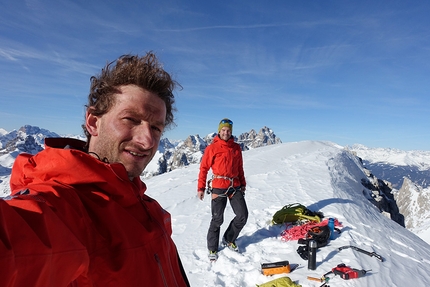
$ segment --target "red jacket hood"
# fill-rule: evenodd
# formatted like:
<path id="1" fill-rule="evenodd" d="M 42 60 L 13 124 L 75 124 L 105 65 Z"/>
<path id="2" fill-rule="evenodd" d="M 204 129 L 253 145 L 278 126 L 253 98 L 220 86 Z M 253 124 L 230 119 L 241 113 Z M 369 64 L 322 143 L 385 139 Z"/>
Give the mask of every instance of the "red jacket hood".
<path id="1" fill-rule="evenodd" d="M 226 141 L 220 138 L 219 134 L 215 136 L 212 142 L 213 143 L 218 143 L 223 144 L 221 143 L 229 144 L 233 144 L 235 143 L 234 138 L 233 136 L 232 136 Z"/>
<path id="2" fill-rule="evenodd" d="M 62 138 L 45 138 L 45 150 L 44 150 L 35 155 L 25 154 L 20 154 L 17 158 L 12 169 L 10 184 L 12 195 L 29 186 L 54 181 L 59 184 L 76 187 L 80 185 L 86 185 L 91 184 L 99 187 L 108 194 L 116 197 L 117 202 L 120 198 L 127 201 L 130 200 L 136 201 L 136 195 L 142 196 L 146 190 L 145 184 L 138 178 L 130 182 L 125 167 L 119 163 L 108 164 L 101 161 L 81 150 L 85 143 L 81 140 Z M 131 185 L 136 194 L 121 194 L 122 189 L 117 186 Z"/>

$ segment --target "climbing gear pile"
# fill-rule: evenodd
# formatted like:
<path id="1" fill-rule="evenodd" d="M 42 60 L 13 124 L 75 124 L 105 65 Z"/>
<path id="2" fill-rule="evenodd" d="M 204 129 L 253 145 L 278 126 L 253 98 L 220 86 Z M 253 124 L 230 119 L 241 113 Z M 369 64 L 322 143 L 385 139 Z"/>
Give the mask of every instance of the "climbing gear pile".
<path id="1" fill-rule="evenodd" d="M 335 218 L 326 219 L 322 221 L 323 213 L 312 213 L 304 206 L 298 203 L 286 205 L 272 216 L 272 224 L 278 224 L 287 223 L 286 228 L 281 234 L 281 239 L 285 241 L 294 240 L 298 240 L 298 244 L 303 245 L 298 247 L 297 251 L 301 258 L 308 261 L 308 270 L 316 270 L 316 261 L 315 257 L 317 249 L 328 245 L 330 240 L 336 239 L 334 232 L 342 233 L 338 227 L 342 227 L 342 224 Z M 309 280 L 317 281 L 323 283 L 318 287 L 329 287 L 329 283 L 330 279 L 328 275 L 333 274 L 340 277 L 344 280 L 348 280 L 363 277 L 371 270 L 352 268 L 342 263 L 333 268 L 320 278 L 307 276 Z M 291 268 L 288 261 L 282 261 L 278 262 L 261 264 L 261 270 L 264 275 L 270 275 L 285 273 L 289 273 L 295 268 Z M 383 262 L 383 257 L 375 252 L 364 250 L 355 246 L 348 245 L 337 248 L 338 251 L 349 248 L 377 259 Z M 256 286 L 266 287 L 283 286 L 285 285 L 276 285 L 281 282 L 274 282 L 270 281 L 265 284 Z M 310 242 L 315 243 L 311 253 L 310 251 Z"/>

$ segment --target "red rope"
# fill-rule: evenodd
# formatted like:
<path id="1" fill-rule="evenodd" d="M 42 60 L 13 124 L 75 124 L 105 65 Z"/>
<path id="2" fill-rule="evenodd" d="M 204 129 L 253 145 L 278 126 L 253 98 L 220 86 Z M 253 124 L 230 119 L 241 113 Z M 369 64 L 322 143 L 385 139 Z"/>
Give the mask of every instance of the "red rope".
<path id="1" fill-rule="evenodd" d="M 286 241 L 296 240 L 300 239 L 305 238 L 307 233 L 310 228 L 317 226 L 323 226 L 328 224 L 328 219 L 326 219 L 319 223 L 313 222 L 311 221 L 301 225 L 287 225 L 286 229 L 285 230 L 281 232 L 281 240 Z M 342 226 L 336 218 L 335 220 L 335 226 L 339 226 L 340 227 Z"/>

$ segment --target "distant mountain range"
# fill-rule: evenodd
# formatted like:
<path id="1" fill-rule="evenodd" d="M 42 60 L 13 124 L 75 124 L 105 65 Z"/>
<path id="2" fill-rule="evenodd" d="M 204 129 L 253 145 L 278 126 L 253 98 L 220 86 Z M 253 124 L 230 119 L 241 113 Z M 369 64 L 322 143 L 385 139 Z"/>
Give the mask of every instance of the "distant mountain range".
<path id="1" fill-rule="evenodd" d="M 142 177 L 148 177 L 161 174 L 187 165 L 199 163 L 206 147 L 210 144 L 217 133 L 212 133 L 202 138 L 198 135 L 191 135 L 183 141 L 171 142 L 167 138 L 162 139 L 157 153 L 149 166 L 145 170 Z M 242 151 L 248 150 L 264 146 L 282 143 L 281 139 L 277 137 L 271 129 L 267 127 L 262 127 L 258 133 L 254 130 L 240 134 L 235 140 L 241 147 Z"/>
<path id="2" fill-rule="evenodd" d="M 365 196 L 386 215 L 396 222 L 414 232 L 421 232 L 430 226 L 430 152 L 422 151 L 415 151 L 411 152 L 389 149 L 371 149 L 361 145 L 344 147 L 354 153 L 368 171 L 368 177 L 362 180 Z M 199 163 L 205 149 L 212 141 L 217 133 L 210 133 L 202 138 L 198 135 L 191 135 L 185 140 L 171 142 L 166 137 L 161 140 L 157 153 L 142 175 L 143 178 L 151 177 L 193 164 Z M 60 137 L 60 135 L 38 127 L 27 125 L 10 132 L 0 129 L 0 195 L 8 193 L 9 177 L 14 160 L 19 153 L 25 152 L 34 154 L 44 149 L 44 138 L 49 137 Z M 248 150 L 270 145 L 283 143 L 269 127 L 262 127 L 258 133 L 254 130 L 240 134 L 235 139 L 245 153 Z M 76 138 L 85 139 L 80 136 L 72 136 Z"/>
<path id="3" fill-rule="evenodd" d="M 154 158 L 142 174 L 142 178 L 147 178 L 177 169 L 192 164 L 199 163 L 205 149 L 212 141 L 217 133 L 212 133 L 202 138 L 198 135 L 192 135 L 182 141 L 176 141 L 172 142 L 165 138 L 161 140 L 158 150 Z M 44 149 L 44 139 L 47 137 L 61 137 L 60 135 L 38 127 L 29 125 L 26 125 L 17 130 L 14 130 L 9 132 L 0 128 L 0 190 L 0 194 L 8 194 L 8 187 L 9 177 L 13 163 L 18 154 L 24 152 L 34 154 Z M 263 127 L 258 133 L 253 130 L 241 134 L 235 139 L 240 145 L 243 151 L 268 145 L 281 143 L 281 141 L 269 127 Z M 86 140 L 81 136 L 69 136 L 71 137 Z"/>

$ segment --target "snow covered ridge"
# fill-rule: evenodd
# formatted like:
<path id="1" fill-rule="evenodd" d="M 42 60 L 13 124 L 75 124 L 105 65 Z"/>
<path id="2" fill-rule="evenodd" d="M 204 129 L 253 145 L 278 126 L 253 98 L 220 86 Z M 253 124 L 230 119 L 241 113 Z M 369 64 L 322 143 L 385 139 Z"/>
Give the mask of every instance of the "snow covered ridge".
<path id="1" fill-rule="evenodd" d="M 247 184 L 246 200 L 250 213 L 248 221 L 237 241 L 241 253 L 236 253 L 226 249 L 220 250 L 218 262 L 212 264 L 208 262 L 206 243 L 206 235 L 211 216 L 210 200 L 207 196 L 202 202 L 196 198 L 196 180 L 198 176 L 199 164 L 193 164 L 145 180 L 148 187 L 147 193 L 158 200 L 172 215 L 173 231 L 173 238 L 177 246 L 192 286 L 215 286 L 220 287 L 243 286 L 253 286 L 267 282 L 278 277 L 287 276 L 302 286 L 319 286 L 323 284 L 307 280 L 307 276 L 318 278 L 342 262 L 353 268 L 369 270 L 364 277 L 348 280 L 330 276 L 329 286 L 353 286 L 357 287 L 382 286 L 427 286 L 430 281 L 430 246 L 416 235 L 381 214 L 380 209 L 370 202 L 362 190 L 370 191 L 363 184 L 362 179 L 368 179 L 368 172 L 362 165 L 359 159 L 350 151 L 333 143 L 325 142 L 304 141 L 266 146 L 244 152 L 244 167 Z M 326 246 L 319 249 L 317 253 L 317 268 L 313 271 L 307 270 L 307 262 L 297 254 L 298 241 L 282 241 L 279 234 L 285 229 L 284 225 L 274 226 L 270 225 L 273 214 L 285 205 L 297 202 L 302 203 L 312 210 L 323 212 L 326 218 L 335 216 L 342 224 L 341 232 Z M 301 265 L 291 273 L 275 275 L 269 277 L 262 275 L 261 268 L 262 263 L 279 262 L 287 259 L 291 265 Z M 341 247 L 350 245 L 355 246 L 371 252 L 375 252 L 384 258 L 383 262 L 351 249 L 337 250 Z M 221 228 L 221 235 L 225 230 L 229 222 L 234 217 L 231 207 L 227 205 L 224 224 Z"/>

